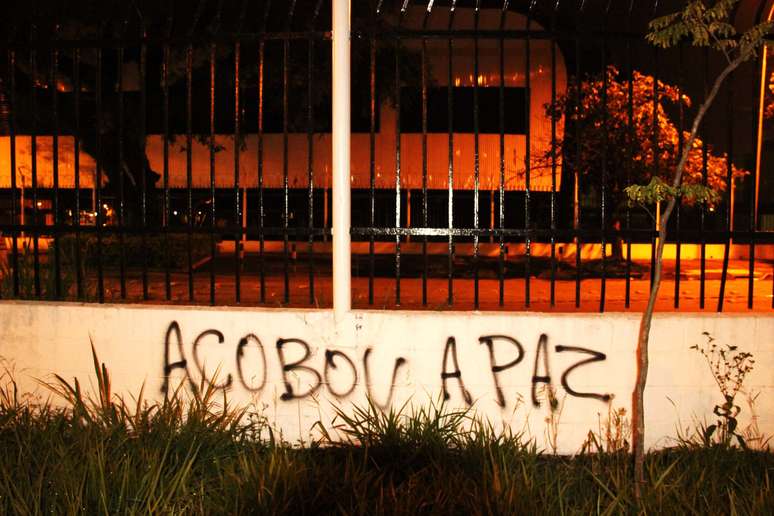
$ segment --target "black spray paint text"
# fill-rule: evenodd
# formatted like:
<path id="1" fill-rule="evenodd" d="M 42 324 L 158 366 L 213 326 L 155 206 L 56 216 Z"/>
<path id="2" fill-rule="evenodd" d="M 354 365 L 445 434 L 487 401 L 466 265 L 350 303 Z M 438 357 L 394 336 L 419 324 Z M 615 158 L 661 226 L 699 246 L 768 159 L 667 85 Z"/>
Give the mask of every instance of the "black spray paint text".
<path id="1" fill-rule="evenodd" d="M 360 382 L 364 384 L 368 397 L 379 407 L 385 409 L 391 405 L 396 379 L 401 369 L 409 363 L 406 357 L 398 357 L 391 363 L 392 371 L 386 394 L 380 391 L 379 401 L 372 385 L 372 348 L 367 346 L 361 357 L 354 358 L 342 350 L 325 349 L 323 367 L 314 367 L 311 362 L 312 348 L 305 340 L 298 338 L 278 338 L 274 346 L 284 390 L 280 397 L 284 401 L 309 397 L 324 388 L 335 398 L 342 399 L 353 393 Z M 250 393 L 261 393 L 267 384 L 268 372 L 266 347 L 255 333 L 247 333 L 238 340 L 234 349 L 234 362 L 233 373 L 213 375 L 207 372 L 201 356 L 200 346 L 206 342 L 227 346 L 223 333 L 216 329 L 208 329 L 199 333 L 193 341 L 187 357 L 180 324 L 173 320 L 165 332 L 162 393 L 167 395 L 170 387 L 170 376 L 177 370 L 181 371 L 192 389 L 196 390 L 200 384 L 220 389 L 234 388 L 236 383 Z M 501 386 L 500 374 L 521 364 L 525 357 L 525 349 L 521 342 L 507 335 L 485 335 L 478 338 L 478 344 L 487 347 L 488 365 L 495 391 L 495 401 L 501 407 L 506 407 L 506 397 Z M 582 392 L 572 387 L 570 374 L 586 365 L 607 360 L 604 353 L 581 347 L 555 345 L 552 352 L 559 354 L 574 353 L 579 359 L 563 370 L 558 379 L 567 394 L 573 397 L 597 399 L 606 403 L 611 395 L 591 392 Z M 475 400 L 465 385 L 464 376 L 459 364 L 456 338 L 450 335 L 446 340 L 441 359 L 441 378 L 443 399 L 451 399 L 450 387 L 455 383 L 460 396 L 469 406 Z M 548 335 L 541 334 L 537 343 L 531 381 L 531 398 L 533 406 L 540 406 L 538 392 L 541 384 L 553 389 L 553 379 L 550 369 Z M 308 380 L 305 389 L 295 390 L 290 380 L 300 373 Z M 510 350 L 512 358 L 508 361 L 497 362 L 495 349 Z M 248 365 L 247 351 L 253 351 L 249 366 L 259 366 L 260 374 L 256 376 L 244 373 Z M 298 355 L 300 351 L 300 358 L 290 359 L 289 354 Z"/>

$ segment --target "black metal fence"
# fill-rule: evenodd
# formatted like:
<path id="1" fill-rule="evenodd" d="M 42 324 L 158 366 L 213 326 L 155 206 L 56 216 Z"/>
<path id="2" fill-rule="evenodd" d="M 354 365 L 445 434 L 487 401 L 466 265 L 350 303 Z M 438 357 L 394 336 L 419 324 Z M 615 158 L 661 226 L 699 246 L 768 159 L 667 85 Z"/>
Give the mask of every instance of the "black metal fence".
<path id="1" fill-rule="evenodd" d="M 29 13 L 22 7 L 6 20 L 5 65 L 0 84 L 0 130 L 3 140 L 0 228 L 5 241 L 2 297 L 33 299 L 330 305 L 330 0 L 199 2 L 192 8 L 182 1 L 126 7 L 84 5 Z M 684 144 L 685 130 L 723 63 L 709 51 L 687 47 L 662 52 L 645 44 L 646 21 L 679 7 L 679 2 L 491 1 L 372 1 L 353 4 L 352 79 L 352 221 L 354 286 L 364 294 L 355 306 L 449 306 L 460 309 L 507 308 L 610 309 L 611 287 L 621 299 L 612 308 L 629 308 L 644 299 L 654 258 L 658 207 L 646 209 L 626 204 L 622 187 L 668 174 Z M 680 205 L 670 224 L 670 306 L 684 308 L 687 285 L 696 285 L 695 308 L 723 310 L 732 280 L 747 309 L 774 307 L 774 239 L 765 217 L 774 212 L 774 178 L 760 152 L 765 143 L 760 59 L 735 72 L 710 112 L 689 167 L 688 180 L 716 187 L 721 196 L 713 205 Z"/>

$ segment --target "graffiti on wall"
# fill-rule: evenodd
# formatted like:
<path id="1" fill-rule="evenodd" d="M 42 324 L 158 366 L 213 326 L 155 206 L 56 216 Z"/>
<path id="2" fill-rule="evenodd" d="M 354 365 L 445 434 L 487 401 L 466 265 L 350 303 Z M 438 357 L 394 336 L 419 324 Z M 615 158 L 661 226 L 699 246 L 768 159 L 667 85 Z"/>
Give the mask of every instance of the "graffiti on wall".
<path id="1" fill-rule="evenodd" d="M 227 343 L 224 334 L 218 329 L 207 329 L 199 333 L 188 347 L 184 341 L 180 324 L 175 320 L 168 325 L 164 337 L 162 394 L 168 395 L 173 373 L 182 373 L 185 382 L 195 391 L 202 384 L 221 390 L 240 388 L 252 394 L 260 395 L 268 383 L 269 368 L 267 357 L 270 353 L 276 354 L 277 372 L 284 388 L 280 400 L 287 401 L 309 398 L 324 389 L 337 400 L 350 396 L 361 384 L 374 404 L 384 411 L 391 405 L 399 372 L 409 364 L 409 358 L 399 356 L 390 363 L 391 373 L 386 385 L 376 387 L 372 374 L 374 366 L 382 370 L 382 364 L 372 364 L 373 347 L 366 347 L 360 357 L 339 349 L 324 349 L 322 365 L 315 366 L 313 359 L 313 347 L 302 338 L 278 338 L 271 349 L 254 333 L 247 333 L 234 343 Z M 552 388 L 557 380 L 570 397 L 589 398 L 607 402 L 612 397 L 608 394 L 582 391 L 572 385 L 572 374 L 587 365 L 606 360 L 606 354 L 591 349 L 557 344 L 550 347 L 548 334 L 541 334 L 536 345 L 531 380 L 531 398 L 534 406 L 541 406 L 537 393 L 541 386 Z M 502 374 L 521 365 L 526 356 L 525 347 L 519 340 L 507 335 L 483 335 L 478 338 L 478 345 L 486 347 L 488 357 L 488 369 L 494 388 L 494 401 L 503 409 L 506 405 L 506 395 L 501 382 Z M 443 399 L 449 400 L 455 389 L 467 405 L 472 405 L 474 397 L 466 386 L 458 355 L 458 344 L 455 336 L 448 336 L 440 358 L 440 379 Z M 208 372 L 202 356 L 202 346 L 206 343 L 221 346 L 234 357 L 227 374 Z M 574 356 L 578 358 L 554 377 L 551 370 L 550 353 Z M 496 351 L 510 353 L 510 360 L 497 362 Z M 294 387 L 293 378 L 305 378 L 303 388 Z"/>

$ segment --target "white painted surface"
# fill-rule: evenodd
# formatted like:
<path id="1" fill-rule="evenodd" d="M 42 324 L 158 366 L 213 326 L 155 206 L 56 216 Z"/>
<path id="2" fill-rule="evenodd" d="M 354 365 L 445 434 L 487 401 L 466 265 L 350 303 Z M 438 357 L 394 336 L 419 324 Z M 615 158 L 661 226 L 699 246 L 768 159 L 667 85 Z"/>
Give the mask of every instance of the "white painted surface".
<path id="1" fill-rule="evenodd" d="M 567 375 L 568 386 L 577 391 L 613 395 L 610 407 L 629 409 L 634 372 L 634 351 L 638 314 L 531 314 L 354 311 L 336 326 L 332 311 L 86 305 L 15 302 L 1 302 L 0 354 L 5 366 L 11 368 L 22 392 L 44 394 L 38 382 L 56 372 L 66 378 L 78 377 L 84 385 L 94 385 L 89 339 L 112 375 L 114 391 L 131 399 L 145 383 L 145 395 L 161 399 L 164 381 L 165 335 L 172 322 L 180 324 L 184 357 L 180 357 L 174 332 L 169 340 L 169 364 L 185 358 L 190 379 L 200 384 L 203 369 L 210 378 L 219 369 L 217 383 L 232 380 L 227 390 L 229 399 L 239 404 L 254 403 L 289 441 L 314 439 L 316 420 L 330 426 L 336 405 L 346 409 L 353 403 L 364 404 L 368 392 L 377 403 L 384 404 L 393 388 L 393 407 L 441 399 L 444 350 L 450 337 L 454 337 L 462 380 L 471 396 L 475 412 L 497 426 L 508 425 L 515 431 L 525 430 L 546 448 L 548 405 L 534 407 L 531 400 L 532 375 L 546 376 L 544 371 L 533 372 L 540 334 L 546 334 L 551 380 L 562 408 L 558 413 L 558 450 L 569 453 L 579 450 L 590 429 L 597 432 L 607 419 L 608 403 L 569 395 L 561 386 L 561 377 L 569 367 L 590 355 L 571 351 L 557 352 L 556 346 L 582 347 L 604 354 L 606 359 L 578 367 Z M 647 446 L 668 446 L 678 427 L 693 426 L 696 420 L 712 420 L 712 410 L 720 395 L 703 358 L 688 346 L 702 342 L 702 332 L 708 331 L 720 341 L 735 344 L 755 355 L 756 365 L 745 386 L 750 393 L 759 393 L 755 407 L 761 432 L 774 434 L 774 317 L 769 315 L 663 314 L 656 317 L 652 334 L 651 363 L 646 402 Z M 337 354 L 327 380 L 311 396 L 283 401 L 286 390 L 277 344 L 279 339 L 300 339 L 308 343 L 310 356 L 302 365 L 324 374 L 327 351 L 340 351 L 350 359 L 358 378 L 353 384 L 353 369 Z M 518 364 L 497 374 L 504 395 L 505 407 L 499 407 L 487 347 L 479 338 L 489 335 L 506 335 L 520 342 L 525 355 Z M 295 393 L 302 394 L 317 382 L 314 373 L 297 368 L 286 373 Z M 248 390 L 261 385 L 264 369 L 255 339 L 243 348 L 241 378 L 236 355 L 240 340 L 250 333 L 259 338 L 266 358 L 266 383 L 258 393 Z M 495 363 L 504 364 L 517 357 L 517 346 L 502 339 L 495 340 Z M 457 379 L 448 378 L 449 407 L 466 407 Z M 286 365 L 303 358 L 304 348 L 296 340 L 282 346 Z M 185 368 L 173 368 L 168 381 L 171 390 L 185 380 Z M 214 329 L 223 333 L 222 344 L 215 334 L 206 334 L 194 351 L 194 341 L 203 332 Z M 363 358 L 369 348 L 370 381 L 366 383 Z M 751 411 L 742 403 L 742 426 L 748 425 Z M 392 371 L 398 358 L 406 359 L 391 383 Z M 353 386 L 351 394 L 337 398 L 333 393 L 345 393 Z M 450 358 L 446 371 L 455 370 Z"/>
<path id="2" fill-rule="evenodd" d="M 350 177 L 351 92 L 350 17 L 350 0 L 334 0 L 332 7 L 332 23 L 333 35 L 332 58 L 332 159 L 333 187 L 332 191 L 333 217 L 333 251 L 332 255 L 333 271 L 333 305 L 337 318 L 341 319 L 351 309 L 351 271 L 350 228 L 351 200 Z"/>

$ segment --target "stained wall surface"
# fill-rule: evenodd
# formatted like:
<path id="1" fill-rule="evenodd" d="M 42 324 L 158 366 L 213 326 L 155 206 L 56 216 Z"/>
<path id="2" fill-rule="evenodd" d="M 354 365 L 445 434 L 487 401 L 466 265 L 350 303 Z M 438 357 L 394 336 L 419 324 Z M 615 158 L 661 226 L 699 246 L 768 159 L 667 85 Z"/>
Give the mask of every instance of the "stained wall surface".
<path id="1" fill-rule="evenodd" d="M 162 399 L 182 384 L 188 389 L 212 382 L 236 405 L 250 404 L 291 442 L 317 439 L 316 421 L 332 428 L 336 408 L 351 410 L 353 404 L 364 405 L 368 396 L 381 408 L 416 407 L 445 399 L 449 408 L 465 408 L 499 428 L 509 428 L 534 438 L 539 446 L 569 454 L 580 450 L 590 431 L 603 433 L 611 411 L 625 409 L 628 418 L 634 375 L 634 356 L 639 314 L 577 314 L 357 311 L 337 321 L 329 310 L 299 310 L 82 305 L 7 301 L 0 303 L 0 358 L 25 395 L 50 396 L 37 380 L 51 380 L 53 372 L 93 389 L 95 382 L 89 341 L 110 371 L 114 392 L 130 400 L 143 388 L 146 398 Z M 754 422 L 761 433 L 774 434 L 774 317 L 769 315 L 657 314 L 651 340 L 650 371 L 646 396 L 647 446 L 668 447 L 677 435 L 701 421 L 713 421 L 712 410 L 721 395 L 703 358 L 689 346 L 706 342 L 703 332 L 708 332 L 721 344 L 731 344 L 754 354 L 755 366 L 738 398 L 744 429 Z M 553 389 L 559 406 L 551 412 L 547 388 Z M 745 399 L 755 395 L 755 419 Z"/>

